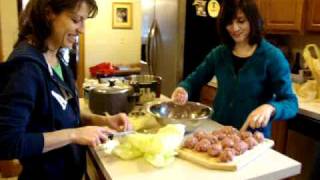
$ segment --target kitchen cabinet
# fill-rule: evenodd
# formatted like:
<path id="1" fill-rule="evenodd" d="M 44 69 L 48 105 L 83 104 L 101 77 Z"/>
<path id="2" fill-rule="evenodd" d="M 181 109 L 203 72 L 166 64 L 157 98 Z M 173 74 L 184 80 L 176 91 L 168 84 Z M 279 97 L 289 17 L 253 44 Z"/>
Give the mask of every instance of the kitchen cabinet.
<path id="1" fill-rule="evenodd" d="M 256 3 L 264 21 L 264 29 L 266 33 L 275 34 L 283 34 L 302 33 L 306 31 L 313 32 L 320 32 L 320 0 L 256 0 Z"/>
<path id="2" fill-rule="evenodd" d="M 288 122 L 287 139 L 286 146 L 286 150 L 285 154 L 290 157 L 297 160 L 303 164 L 303 168 L 300 175 L 295 178 L 296 180 L 311 179 L 319 179 L 319 177 L 312 177 L 312 172 L 319 172 L 320 154 L 320 135 L 319 131 L 320 129 L 320 113 L 318 108 L 320 103 L 317 103 L 317 106 L 314 106 L 316 111 L 311 111 L 311 109 L 302 109 L 309 106 L 304 106 L 303 103 L 299 103 L 303 105 L 300 110 L 298 115 L 293 119 Z M 319 176 L 319 173 L 316 174 Z"/>
<path id="3" fill-rule="evenodd" d="M 309 31 L 316 32 L 320 32 L 320 1 L 318 0 L 307 0 L 307 5 L 306 3 L 307 8 L 306 15 L 306 30 Z"/>
<path id="4" fill-rule="evenodd" d="M 264 28 L 267 33 L 279 33 L 298 32 L 302 32 L 303 28 L 303 18 L 304 0 L 257 0 L 257 4 L 263 17 L 264 21 Z"/>

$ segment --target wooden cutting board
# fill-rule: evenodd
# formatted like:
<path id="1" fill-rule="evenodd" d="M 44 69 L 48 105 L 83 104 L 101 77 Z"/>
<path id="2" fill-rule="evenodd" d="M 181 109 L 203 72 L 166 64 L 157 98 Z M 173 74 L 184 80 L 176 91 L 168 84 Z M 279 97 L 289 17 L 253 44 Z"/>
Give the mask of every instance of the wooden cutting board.
<path id="1" fill-rule="evenodd" d="M 222 170 L 231 171 L 235 171 L 241 168 L 249 163 L 253 161 L 274 145 L 274 141 L 269 139 L 265 139 L 264 142 L 261 143 L 256 146 L 252 149 L 247 151 L 243 154 L 239 156 L 235 156 L 233 160 L 229 162 L 225 163 L 223 162 L 219 162 L 218 158 L 212 157 L 210 156 L 206 153 L 197 152 L 193 150 L 184 148 L 178 150 L 178 157 L 179 157 L 188 161 L 190 161 L 196 164 L 198 164 L 210 169 Z"/>

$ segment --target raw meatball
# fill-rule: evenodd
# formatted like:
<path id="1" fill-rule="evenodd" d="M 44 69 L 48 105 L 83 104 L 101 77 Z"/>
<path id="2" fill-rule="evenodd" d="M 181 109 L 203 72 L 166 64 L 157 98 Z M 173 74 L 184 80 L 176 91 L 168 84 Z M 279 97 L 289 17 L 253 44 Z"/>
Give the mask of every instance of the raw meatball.
<path id="1" fill-rule="evenodd" d="M 254 135 L 253 135 L 255 139 L 256 139 L 258 143 L 262 143 L 264 141 L 264 137 L 263 133 L 259 132 L 260 131 L 255 131 Z"/>
<path id="2" fill-rule="evenodd" d="M 223 149 L 222 145 L 219 143 L 215 143 L 217 144 L 212 144 L 210 148 L 208 149 L 208 153 L 210 156 L 217 157 L 219 156 Z"/>
<path id="3" fill-rule="evenodd" d="M 224 149 L 225 148 L 230 147 L 231 149 L 234 145 L 234 142 L 231 138 L 228 137 L 224 138 L 221 142 L 221 143 Z"/>
<path id="4" fill-rule="evenodd" d="M 247 131 L 242 131 L 244 132 L 240 132 L 240 136 L 242 140 L 244 140 L 248 138 L 248 137 L 252 137 L 253 136 L 251 132 Z"/>
<path id="5" fill-rule="evenodd" d="M 226 150 L 231 151 L 234 156 L 236 154 L 236 150 L 235 149 L 230 147 L 227 147 L 223 149 Z"/>
<path id="6" fill-rule="evenodd" d="M 236 152 L 236 156 L 237 155 L 243 154 L 246 150 L 247 151 L 249 147 L 247 143 L 241 140 L 242 141 L 240 141 L 237 143 L 235 143 L 234 148 Z"/>
<path id="7" fill-rule="evenodd" d="M 205 138 L 207 138 L 208 135 L 209 134 L 204 131 L 198 131 L 194 133 L 193 136 L 197 138 L 199 141 Z"/>
<path id="8" fill-rule="evenodd" d="M 194 148 L 196 151 L 201 152 L 207 152 L 207 151 L 211 145 L 210 141 L 207 139 L 203 139 L 197 143 Z"/>
<path id="9" fill-rule="evenodd" d="M 229 136 L 234 142 L 235 143 L 237 143 L 241 141 L 241 138 L 238 136 L 240 135 L 234 134 Z"/>
<path id="10" fill-rule="evenodd" d="M 207 137 L 207 139 L 212 143 L 210 144 L 214 144 L 218 142 L 219 141 L 217 136 L 212 134 L 209 134 Z"/>
<path id="11" fill-rule="evenodd" d="M 220 131 L 226 134 L 233 134 L 238 132 L 239 131 L 235 128 L 231 126 L 224 126 L 224 127 L 220 129 Z"/>
<path id="12" fill-rule="evenodd" d="M 259 143 L 255 140 L 256 139 L 252 137 L 248 137 L 248 138 L 244 140 L 248 145 L 248 148 L 251 149 Z"/>
<path id="13" fill-rule="evenodd" d="M 215 135 L 219 138 L 217 139 L 220 140 L 220 141 L 224 139 L 226 136 L 227 138 L 227 135 L 221 132 L 219 133 L 218 133 Z"/>
<path id="14" fill-rule="evenodd" d="M 194 137 L 191 137 L 191 136 L 187 138 L 184 142 L 184 147 L 191 149 L 193 149 L 196 144 L 198 143 L 198 139 Z"/>
<path id="15" fill-rule="evenodd" d="M 221 162 L 228 162 L 233 160 L 234 155 L 231 149 L 227 149 L 223 150 L 220 154 L 219 159 Z"/>

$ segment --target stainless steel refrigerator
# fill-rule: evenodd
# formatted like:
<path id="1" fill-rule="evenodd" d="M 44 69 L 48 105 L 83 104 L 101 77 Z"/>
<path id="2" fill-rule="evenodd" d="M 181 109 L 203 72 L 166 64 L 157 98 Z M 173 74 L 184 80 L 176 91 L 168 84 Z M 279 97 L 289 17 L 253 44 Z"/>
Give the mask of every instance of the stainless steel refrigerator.
<path id="1" fill-rule="evenodd" d="M 158 75 L 163 78 L 161 92 L 169 97 L 172 92 L 180 81 L 193 71 L 202 61 L 207 53 L 220 42 L 216 30 L 216 18 L 210 17 L 207 12 L 206 8 L 211 0 L 141 0 L 142 8 L 142 61 L 143 73 Z M 202 2 L 204 6 L 202 14 L 199 14 L 198 3 Z"/>

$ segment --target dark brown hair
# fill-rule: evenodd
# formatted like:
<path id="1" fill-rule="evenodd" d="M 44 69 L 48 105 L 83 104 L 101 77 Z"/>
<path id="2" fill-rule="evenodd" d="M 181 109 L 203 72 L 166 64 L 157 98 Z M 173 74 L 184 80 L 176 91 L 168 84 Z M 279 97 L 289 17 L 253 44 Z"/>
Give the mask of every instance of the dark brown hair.
<path id="1" fill-rule="evenodd" d="M 47 17 L 49 8 L 53 13 L 58 14 L 66 10 L 72 11 L 76 8 L 83 2 L 87 4 L 89 8 L 89 18 L 93 17 L 97 14 L 98 10 L 97 4 L 96 4 L 95 0 L 30 0 L 25 10 L 20 14 L 19 23 L 19 30 L 18 39 L 13 47 L 15 47 L 21 42 L 27 40 L 31 40 L 32 44 L 38 49 L 44 53 L 48 48 L 45 42 L 46 39 L 51 35 L 52 31 L 52 27 L 50 22 Z"/>
<path id="2" fill-rule="evenodd" d="M 219 34 L 223 43 L 232 48 L 234 47 L 235 43 L 234 41 L 228 32 L 226 28 L 226 26 L 232 22 L 232 21 L 236 16 L 237 11 L 239 10 L 243 11 L 243 12 L 248 20 L 250 25 L 249 42 L 250 45 L 257 44 L 255 43 L 259 44 L 262 38 L 262 35 L 263 25 L 261 16 L 257 8 L 256 4 L 254 0 L 223 0 L 222 6 L 218 18 L 217 25 Z"/>

